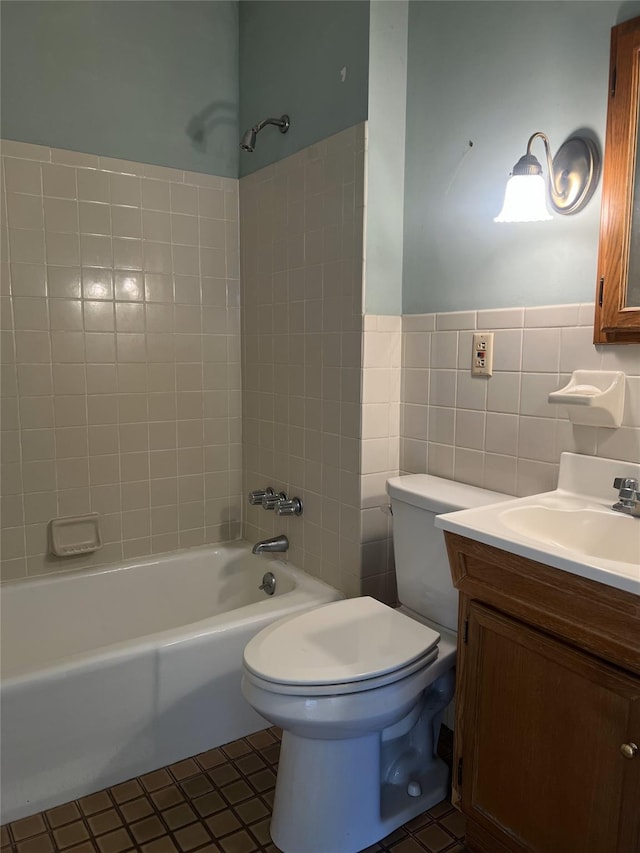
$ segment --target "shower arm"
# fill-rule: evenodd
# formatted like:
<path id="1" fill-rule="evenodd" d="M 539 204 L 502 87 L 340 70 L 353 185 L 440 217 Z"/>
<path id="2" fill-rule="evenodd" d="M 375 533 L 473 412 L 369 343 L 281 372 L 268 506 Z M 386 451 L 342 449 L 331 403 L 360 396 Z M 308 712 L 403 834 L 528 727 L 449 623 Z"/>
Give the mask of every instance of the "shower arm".
<path id="1" fill-rule="evenodd" d="M 260 132 L 266 125 L 274 125 L 279 127 L 281 133 L 285 133 L 288 131 L 290 123 L 288 115 L 284 115 L 280 118 L 267 118 L 261 121 L 251 129 L 256 133 Z"/>

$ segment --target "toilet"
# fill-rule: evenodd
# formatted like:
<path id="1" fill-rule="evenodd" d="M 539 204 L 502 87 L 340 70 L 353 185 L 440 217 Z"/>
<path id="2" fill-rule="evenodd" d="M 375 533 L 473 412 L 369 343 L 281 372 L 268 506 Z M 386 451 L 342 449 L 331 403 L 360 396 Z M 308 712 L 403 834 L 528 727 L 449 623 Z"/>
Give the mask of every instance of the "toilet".
<path id="1" fill-rule="evenodd" d="M 507 500 L 508 496 L 428 475 L 407 475 L 390 479 L 387 484 L 393 515 L 394 550 L 400 607 L 396 610 L 368 597 L 341 600 L 277 621 L 261 631 L 245 646 L 242 686 L 244 697 L 265 719 L 283 730 L 271 827 L 272 840 L 285 853 L 358 853 L 449 795 L 449 767 L 435 754 L 443 713 L 453 698 L 455 683 L 457 593 L 452 585 L 442 532 L 433 526 L 436 514 Z"/>

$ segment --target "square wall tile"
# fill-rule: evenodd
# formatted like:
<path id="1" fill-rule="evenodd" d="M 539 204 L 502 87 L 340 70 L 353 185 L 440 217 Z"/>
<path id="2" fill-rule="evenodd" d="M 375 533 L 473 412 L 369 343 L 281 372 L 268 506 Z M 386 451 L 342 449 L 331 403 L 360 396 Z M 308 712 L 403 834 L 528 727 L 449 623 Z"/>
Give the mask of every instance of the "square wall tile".
<path id="1" fill-rule="evenodd" d="M 12 263 L 3 265 L 3 407 L 3 523 L 16 530 L 15 541 L 24 543 L 21 553 L 4 536 L 3 577 L 53 570 L 46 557 L 46 521 L 58 514 L 100 513 L 106 547 L 89 562 L 93 564 L 238 536 L 227 520 L 237 517 L 240 483 L 240 336 L 238 279 L 228 283 L 225 275 L 238 264 L 238 211 L 230 201 L 228 221 L 225 210 L 225 192 L 237 199 L 237 183 L 190 172 L 187 184 L 182 171 L 67 151 L 41 149 L 10 143 L 3 160 L 8 214 L 8 240 Z M 203 445 L 205 414 L 216 418 L 216 494 L 223 522 L 204 527 L 205 466 Z M 151 535 L 150 506 L 172 506 L 175 522 Z M 203 402 L 204 366 L 215 363 L 215 380 L 207 374 L 212 397 L 206 413 Z M 209 274 L 206 331 L 201 318 L 202 271 Z M 189 507 L 179 519 L 176 508 L 183 503 Z M 121 510 L 133 513 L 122 525 Z M 205 334 L 216 341 L 204 346 Z"/>

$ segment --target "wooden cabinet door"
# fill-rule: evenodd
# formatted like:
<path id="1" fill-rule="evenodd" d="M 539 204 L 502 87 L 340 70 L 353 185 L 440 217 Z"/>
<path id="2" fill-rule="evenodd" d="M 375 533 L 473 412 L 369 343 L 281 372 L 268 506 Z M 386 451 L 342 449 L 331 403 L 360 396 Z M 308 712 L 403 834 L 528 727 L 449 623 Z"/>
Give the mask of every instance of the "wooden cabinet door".
<path id="1" fill-rule="evenodd" d="M 475 824 L 478 838 L 492 838 L 501 843 L 489 848 L 540 853 L 638 853 L 640 849 L 640 755 L 630 760 L 622 756 L 621 745 L 632 742 L 640 746 L 640 680 L 473 601 L 468 609 L 468 641 L 462 657 L 464 688 L 464 722 L 462 736 L 461 807 L 469 819 L 468 842 L 471 850 L 484 849 L 487 842 L 473 846 Z"/>

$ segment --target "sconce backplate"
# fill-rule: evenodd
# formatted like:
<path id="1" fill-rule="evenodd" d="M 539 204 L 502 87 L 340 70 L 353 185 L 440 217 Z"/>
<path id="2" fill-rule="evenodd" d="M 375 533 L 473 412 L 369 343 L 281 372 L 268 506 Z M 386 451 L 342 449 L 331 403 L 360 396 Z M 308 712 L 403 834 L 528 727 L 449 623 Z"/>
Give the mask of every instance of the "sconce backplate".
<path id="1" fill-rule="evenodd" d="M 590 138 L 574 136 L 561 145 L 553 159 L 553 179 L 550 183 L 550 202 L 555 212 L 564 215 L 576 213 L 587 204 L 596 188 L 600 172 L 600 154 L 597 146 Z"/>

